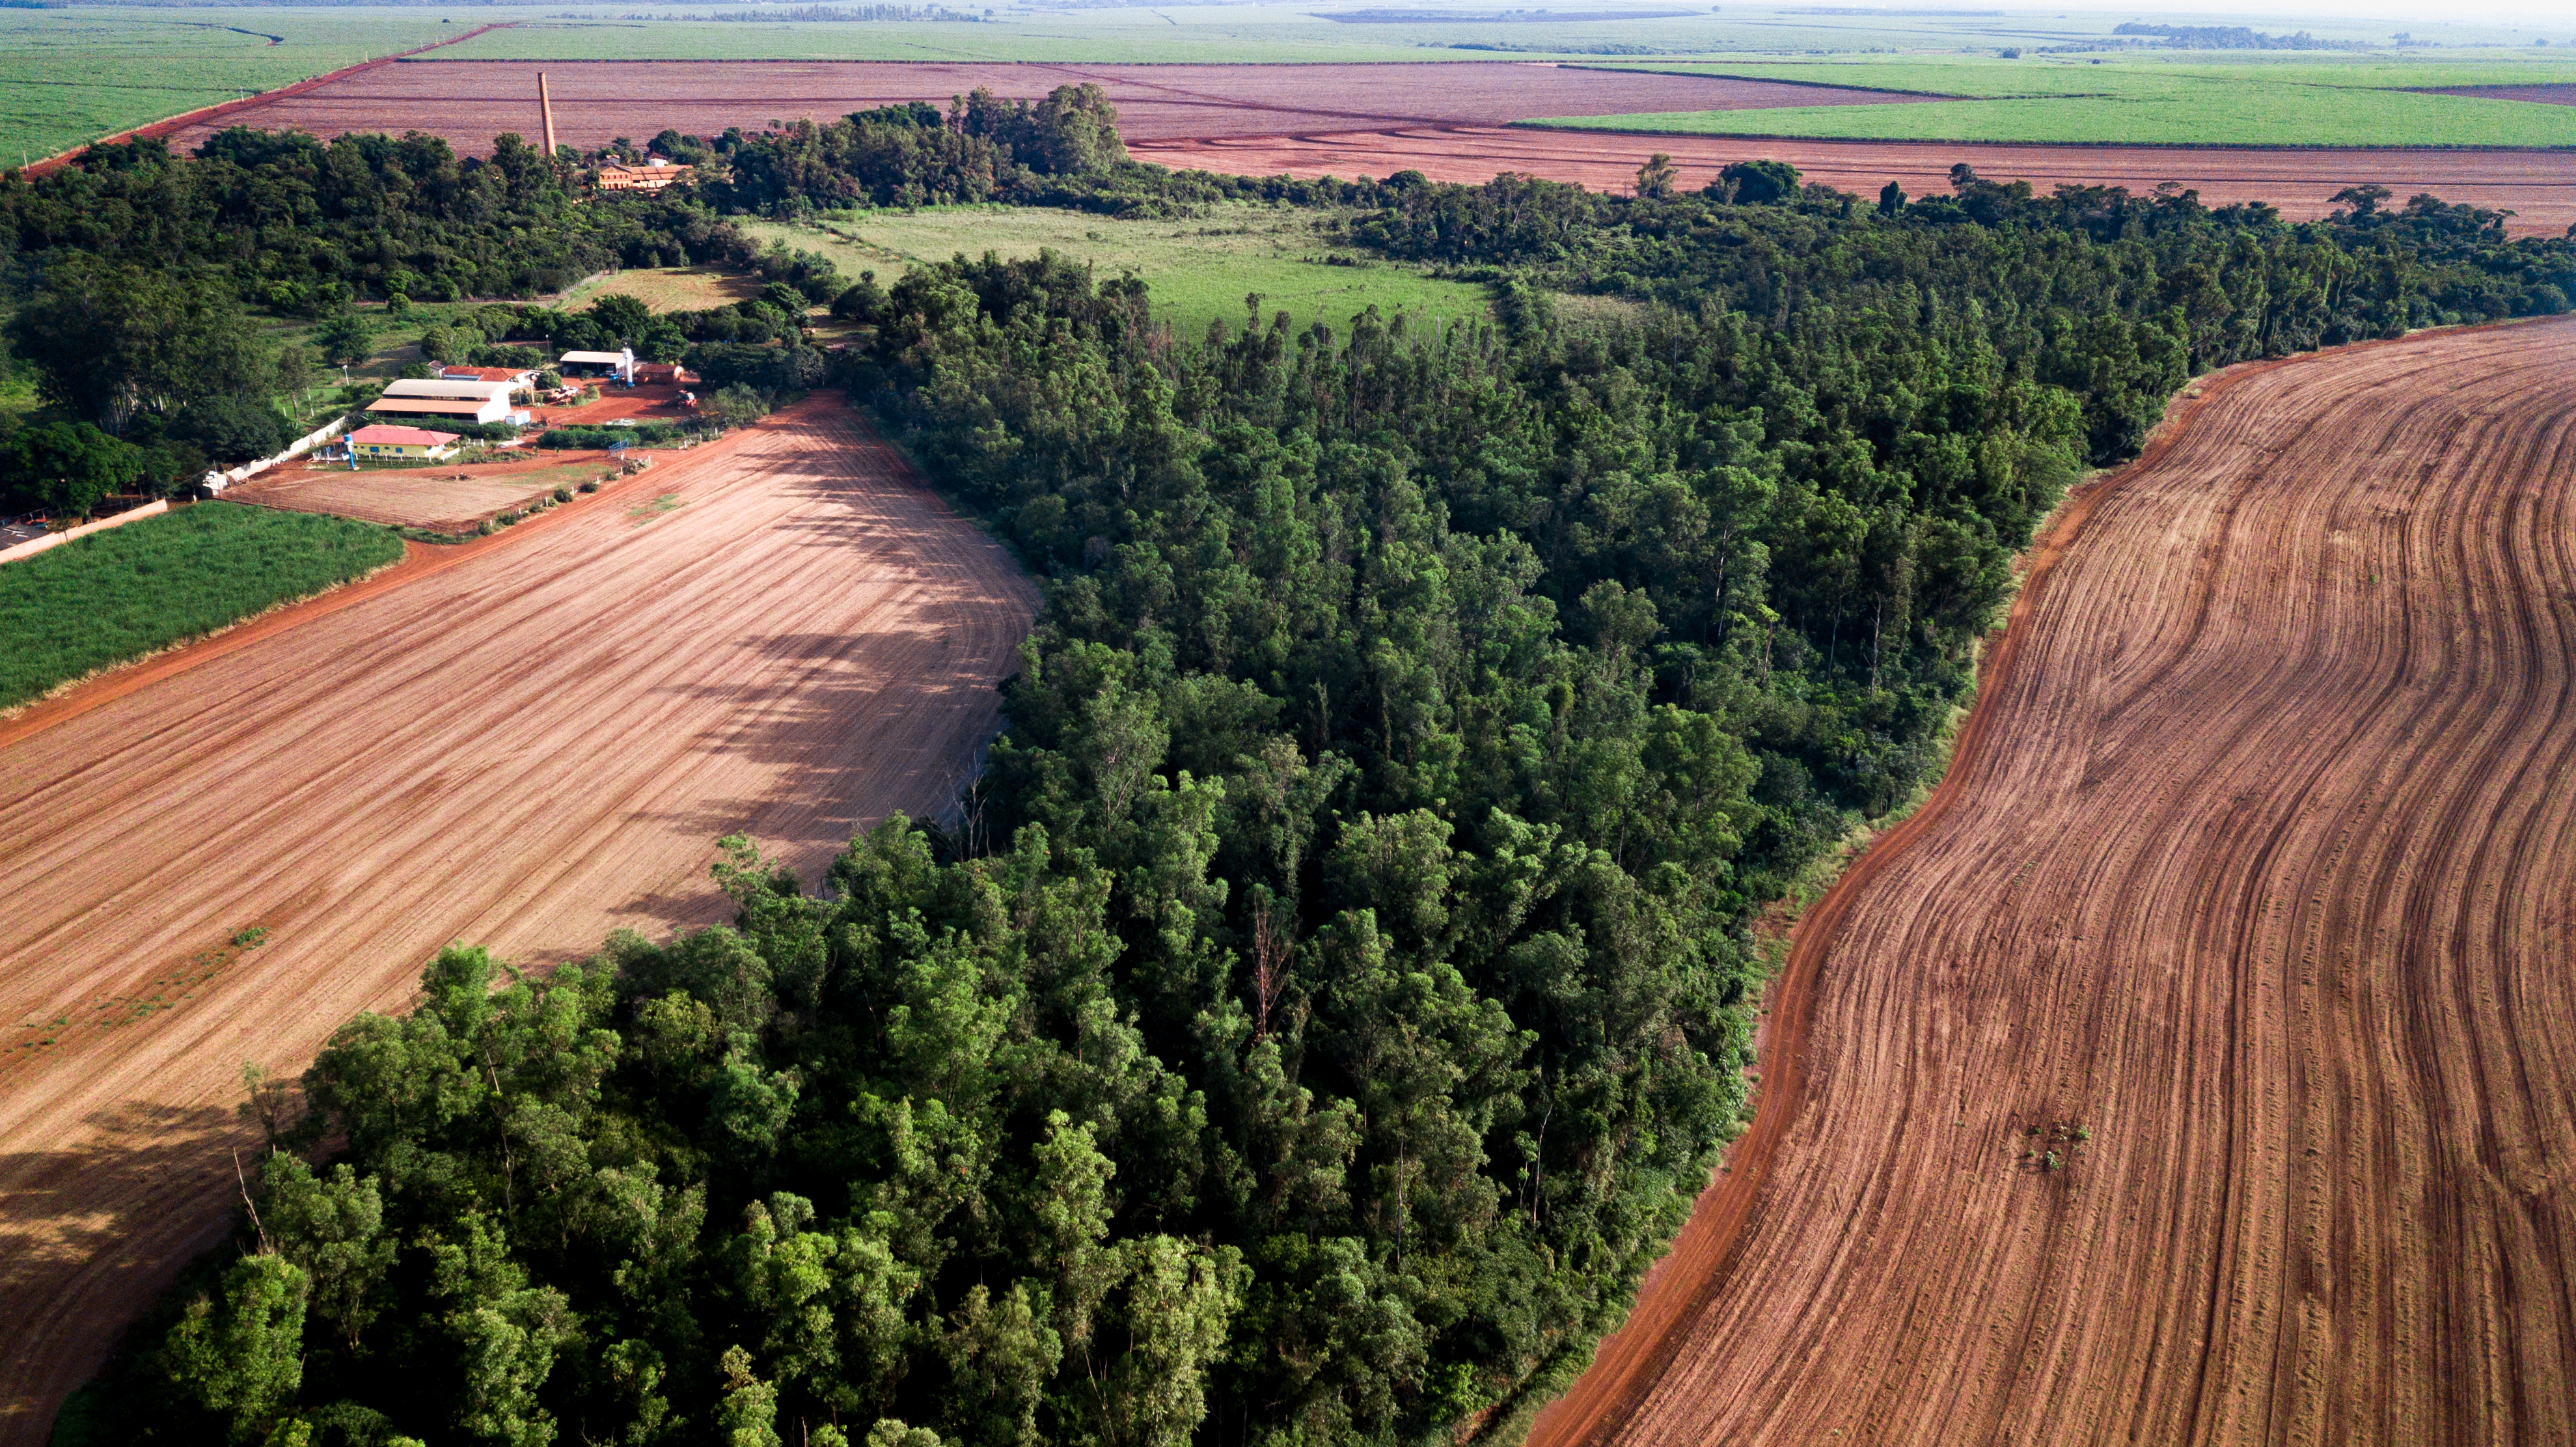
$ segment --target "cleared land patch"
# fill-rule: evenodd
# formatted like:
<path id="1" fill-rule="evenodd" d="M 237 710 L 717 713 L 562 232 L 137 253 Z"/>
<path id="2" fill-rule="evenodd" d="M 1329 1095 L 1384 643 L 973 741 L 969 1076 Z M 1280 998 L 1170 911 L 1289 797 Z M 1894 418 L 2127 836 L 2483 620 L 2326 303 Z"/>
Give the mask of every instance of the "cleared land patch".
<path id="1" fill-rule="evenodd" d="M 816 401 L 503 534 L 453 548 L 223 639 L 194 666 L 133 681 L 117 674 L 0 726 L 0 837 L 22 842 L 0 856 L 0 1010 L 10 1026 L 64 1019 L 48 1046 L 0 1054 L 0 1437 L 37 1442 L 56 1402 L 95 1368 L 120 1326 L 226 1218 L 243 1061 L 292 1070 L 355 1011 L 400 1007 L 430 951 L 463 937 L 527 964 L 593 949 L 610 930 L 713 923 L 726 907 L 706 875 L 716 834 L 742 828 L 812 877 L 861 824 L 897 809 L 928 815 L 947 805 L 997 721 L 995 681 L 1013 667 L 1035 594 L 1001 549 L 939 502 L 837 402 Z M 633 526 L 624 509 L 667 493 L 681 506 L 650 526 Z M 158 995 L 172 1006 L 110 1029 L 99 1021 Z M 237 930 L 265 929 L 259 948 L 221 955 Z"/>
<path id="2" fill-rule="evenodd" d="M 1247 317 L 1246 294 L 1261 293 L 1263 323 L 1282 310 L 1299 323 L 1320 319 L 1338 330 L 1370 304 L 1390 318 L 1400 311 L 1417 323 L 1452 325 L 1487 317 L 1490 297 L 1483 286 L 1429 276 L 1414 268 L 1335 251 L 1330 233 L 1342 217 L 1296 209 L 1242 205 L 1210 207 L 1207 215 L 1179 220 L 1123 220 L 1054 209 L 969 206 L 825 214 L 806 224 L 739 222 L 749 234 L 828 255 L 847 277 L 872 269 L 887 281 L 914 265 L 995 251 L 1006 257 L 1027 257 L 1046 249 L 1093 266 L 1103 279 L 1131 270 L 1148 279 L 1155 315 L 1185 337 L 1202 335 L 1211 319 L 1239 328 Z"/>
<path id="3" fill-rule="evenodd" d="M 231 501 L 308 513 L 324 513 L 376 523 L 450 532 L 470 531 L 484 519 L 551 494 L 554 490 L 596 481 L 613 466 L 602 452 L 579 451 L 544 455 L 554 460 L 468 465 L 437 465 L 352 471 L 320 465 L 269 473 L 226 494 Z"/>
<path id="4" fill-rule="evenodd" d="M 1808 916 L 1768 1020 L 1758 1119 L 1589 1375 L 1539 1422 L 1534 1447 L 1728 1441 L 1935 1443 L 2560 1440 L 2576 1411 L 2576 1196 L 2576 978 L 2562 916 L 2576 870 L 2576 322 L 2557 320 L 2350 348 L 2203 381 L 2138 464 L 2076 497 L 2040 548 L 1944 785 Z"/>
<path id="5" fill-rule="evenodd" d="M 321 591 L 395 562 L 403 553 L 402 541 L 382 529 L 337 519 L 278 513 L 213 501 L 99 532 L 0 568 L 0 711 L 23 705 L 58 685 L 135 657 L 221 629 L 282 602 Z"/>
<path id="6" fill-rule="evenodd" d="M 711 266 L 696 266 L 624 270 L 587 280 L 567 291 L 557 304 L 567 310 L 575 310 L 606 294 L 621 293 L 635 296 L 656 313 L 707 310 L 760 296 L 762 285 L 758 277 Z"/>

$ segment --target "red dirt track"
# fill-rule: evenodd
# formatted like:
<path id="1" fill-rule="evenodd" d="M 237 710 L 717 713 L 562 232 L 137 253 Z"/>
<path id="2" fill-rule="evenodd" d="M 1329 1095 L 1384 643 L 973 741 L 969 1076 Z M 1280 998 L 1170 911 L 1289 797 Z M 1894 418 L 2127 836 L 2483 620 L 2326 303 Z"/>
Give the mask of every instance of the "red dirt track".
<path id="1" fill-rule="evenodd" d="M 2513 235 L 2559 235 L 2576 222 L 2576 157 L 2565 152 L 2132 147 L 1788 140 L 1558 131 L 1470 126 L 1394 126 L 1341 133 L 1129 142 L 1136 159 L 1172 166 L 1253 175 L 1377 177 L 1412 168 L 1436 180 L 1478 184 L 1510 170 L 1605 190 L 1625 190 L 1649 152 L 1665 151 L 1681 166 L 1683 186 L 1697 188 L 1728 162 L 1761 156 L 1788 161 L 1811 179 L 1871 197 L 1891 178 L 1912 195 L 1947 194 L 1949 167 L 1964 160 L 1992 180 L 2028 180 L 2043 194 L 2060 183 L 2122 185 L 2141 193 L 2167 180 L 2198 190 L 2206 205 L 2266 200 L 2294 221 L 2320 218 L 2334 208 L 2329 197 L 2346 186 L 2371 182 L 2387 185 L 2402 198 L 2428 190 L 2448 201 L 2516 211 L 2506 228 Z"/>
<path id="2" fill-rule="evenodd" d="M 2576 847 L 2576 321 L 2424 335 L 2241 370 L 2201 385 L 2139 463 L 2074 499 L 2037 552 L 1949 774 L 1924 810 L 1876 844 L 1802 924 L 1768 1024 L 1759 1116 L 1594 1368 L 1538 1421 L 1532 1447 L 1692 1443 L 2567 1443 L 2576 1427 L 2576 955 L 2568 931 Z M 2090 1132 L 2058 1174 L 2020 1160 L 2033 1125 Z"/>
<path id="3" fill-rule="evenodd" d="M 56 1407 L 181 1262 L 224 1229 L 244 1061 L 294 1071 L 353 1012 L 401 1006 L 431 952 L 461 938 L 526 964 L 575 956 L 621 926 L 656 934 L 724 915 L 707 873 L 715 835 L 742 828 L 811 878 L 855 830 L 885 813 L 943 808 L 997 723 L 996 679 L 1011 669 L 1035 596 L 1001 549 L 935 499 L 838 404 L 814 401 L 475 544 L 421 549 L 384 574 L 83 687 L 0 724 L 0 1062 L 0 1443 L 40 1444 Z M 230 958 L 220 948 L 238 926 L 269 928 L 266 945 Z"/>

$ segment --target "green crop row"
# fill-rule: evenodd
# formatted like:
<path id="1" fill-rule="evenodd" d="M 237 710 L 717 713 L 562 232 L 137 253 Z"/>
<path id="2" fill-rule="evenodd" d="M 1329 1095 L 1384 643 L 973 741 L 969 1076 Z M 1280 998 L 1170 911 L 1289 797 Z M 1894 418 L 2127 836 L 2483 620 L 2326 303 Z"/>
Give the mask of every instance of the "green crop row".
<path id="1" fill-rule="evenodd" d="M 283 602 L 349 581 L 401 558 L 402 542 L 386 529 L 333 517 L 214 502 L 110 529 L 0 567 L 0 709 L 16 707 L 89 673 L 210 633 Z"/>
<path id="2" fill-rule="evenodd" d="M 125 129 L 279 86 L 458 33 L 460 25 L 411 14 L 332 15 L 262 9 L 85 8 L 68 10 L 0 10 L 0 164 L 22 164 Z"/>
<path id="3" fill-rule="evenodd" d="M 2576 147 L 2576 106 L 2420 93 L 2405 86 L 2576 82 L 2576 65 L 2426 66 L 2202 63 L 2187 67 L 2114 62 L 2103 64 L 1917 61 L 1784 66 L 1654 67 L 1663 70 L 1807 81 L 1970 97 L 1942 101 L 1552 118 L 1528 124 L 1562 128 L 1655 133 L 1920 141 L 2390 147 Z"/>

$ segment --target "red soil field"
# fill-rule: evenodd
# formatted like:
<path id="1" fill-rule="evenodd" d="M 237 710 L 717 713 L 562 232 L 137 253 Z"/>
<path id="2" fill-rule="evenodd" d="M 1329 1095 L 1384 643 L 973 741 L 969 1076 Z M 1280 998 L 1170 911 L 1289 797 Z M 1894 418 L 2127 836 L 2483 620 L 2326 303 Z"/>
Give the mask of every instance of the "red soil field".
<path id="1" fill-rule="evenodd" d="M 997 724 L 996 680 L 1011 669 L 1035 596 L 1002 549 L 947 509 L 838 404 L 815 401 L 483 541 L 423 549 L 387 573 L 77 689 L 0 725 L 0 1090 L 0 1443 L 41 1444 L 55 1409 L 186 1257 L 217 1239 L 229 1210 L 244 1061 L 293 1072 L 355 1011 L 402 1007 L 427 956 L 451 939 L 484 943 L 521 964 L 560 961 L 626 926 L 653 933 L 722 919 L 728 908 L 706 877 L 716 835 L 740 828 L 811 878 L 852 833 L 885 813 L 941 810 Z M 271 932 L 255 950 L 226 949 L 234 930 L 257 923 Z"/>
<path id="2" fill-rule="evenodd" d="M 321 463 L 274 470 L 226 491 L 225 500 L 287 510 L 326 513 L 373 522 L 447 532 L 466 532 L 496 513 L 546 496 L 559 487 L 577 488 L 618 468 L 602 450 L 535 452 L 507 463 L 350 470 Z M 684 454 L 659 454 L 662 463 Z M 650 455 L 639 449 L 630 455 L 640 459 Z"/>
<path id="3" fill-rule="evenodd" d="M 1948 775 L 1926 808 L 1878 842 L 1801 925 L 1767 1023 L 1758 1118 L 1593 1370 L 1539 1419 L 1532 1447 L 1612 1443 L 2567 1443 L 2576 1412 L 2576 957 L 2568 932 L 2576 852 L 2576 321 L 2422 335 L 2242 370 L 2199 384 L 2140 462 L 2073 499 L 2036 553 Z"/>
<path id="4" fill-rule="evenodd" d="M 1138 160 L 1251 175 L 1381 177 L 1410 168 L 1440 180 L 1479 183 L 1513 170 L 1612 191 L 1630 185 L 1637 165 L 1653 150 L 1673 154 L 1694 186 L 1727 162 L 1762 155 L 1792 162 L 1814 179 L 1870 195 L 1891 178 L 1914 194 L 1946 188 L 1949 166 L 1965 160 L 1991 179 L 2026 179 L 2043 191 L 2058 183 L 2117 184 L 2144 191 L 2168 179 L 2199 190 L 2210 205 L 2264 199 L 2294 219 L 2323 217 L 2340 188 L 2366 182 L 2519 213 L 2508 227 L 2516 235 L 2562 234 L 2576 219 L 2576 171 L 2556 152 L 2058 146 L 1739 139 L 1504 129 L 1510 122 L 1542 116 L 1903 101 L 1902 94 L 1707 77 L 1635 73 L 1513 62 L 1280 65 L 1099 65 L 764 61 L 656 62 L 512 62 L 421 59 L 379 66 L 262 100 L 172 133 L 172 146 L 188 150 L 224 125 L 304 129 L 326 137 L 352 130 L 425 130 L 479 154 L 502 132 L 540 136 L 534 75 L 548 71 L 562 141 L 590 148 L 620 136 L 643 142 L 667 126 L 699 135 L 916 99 L 938 102 L 981 85 L 1012 97 L 1036 97 L 1065 82 L 1097 81 L 1119 108 L 1121 131 Z"/>
<path id="5" fill-rule="evenodd" d="M 2533 84 L 2535 85 L 2475 86 L 2428 88 L 2422 93 L 2511 100 L 2543 104 L 2576 105 L 2576 84 Z"/>
<path id="6" fill-rule="evenodd" d="M 1121 134 L 1132 140 L 1252 136 L 1410 124 L 1492 125 L 1551 115 L 1883 102 L 1907 99 L 1890 93 L 1695 76 L 1638 74 L 1511 62 L 1278 65 L 1160 65 L 751 61 L 448 61 L 380 66 L 176 133 L 173 148 L 191 149 L 225 125 L 302 129 L 327 138 L 345 132 L 419 130 L 444 136 L 462 152 L 486 153 L 501 132 L 541 137 L 536 73 L 548 73 L 560 141 L 591 149 L 619 136 L 643 142 L 666 127 L 700 135 L 803 118 L 830 120 L 860 109 L 912 101 L 939 103 L 983 86 L 1006 98 L 1037 98 L 1066 83 L 1098 82 L 1119 109 Z"/>
<path id="7" fill-rule="evenodd" d="M 1411 168 L 1437 180 L 1479 184 L 1509 170 L 1606 190 L 1626 189 L 1649 152 L 1666 151 L 1681 167 L 1684 187 L 1702 186 L 1728 162 L 1761 156 L 1788 161 L 1812 179 L 1872 197 L 1887 180 L 1898 180 L 1910 195 L 1947 191 L 1949 167 L 1964 160 L 1989 180 L 2026 179 L 2043 193 L 2060 183 L 2122 185 L 2141 192 L 2169 180 L 2198 190 L 2207 205 L 2266 200 L 2293 220 L 2316 219 L 2334 209 L 2328 197 L 2349 185 L 2377 181 L 2403 197 L 2429 190 L 2452 202 L 2515 210 L 2506 228 L 2514 235 L 2559 235 L 2576 222 L 2576 165 L 2557 152 L 2055 146 L 1756 139 L 1576 132 L 1468 126 L 1396 127 L 1329 134 L 1130 142 L 1137 160 L 1248 175 L 1379 177 Z"/>

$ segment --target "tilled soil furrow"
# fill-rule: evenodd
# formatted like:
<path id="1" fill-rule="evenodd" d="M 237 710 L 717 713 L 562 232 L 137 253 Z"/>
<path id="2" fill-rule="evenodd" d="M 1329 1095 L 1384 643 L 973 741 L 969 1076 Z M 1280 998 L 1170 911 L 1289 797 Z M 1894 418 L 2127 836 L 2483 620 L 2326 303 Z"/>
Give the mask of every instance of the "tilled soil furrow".
<path id="1" fill-rule="evenodd" d="M 574 957 L 622 925 L 654 934 L 724 915 L 707 873 L 715 834 L 741 829 L 812 878 L 852 829 L 893 809 L 936 810 L 998 723 L 996 681 L 1012 669 L 1036 596 L 1000 548 L 955 516 L 837 406 L 816 401 L 500 535 L 413 564 L 398 584 L 167 660 L 145 683 L 67 698 L 0 743 L 0 835 L 22 842 L 0 864 L 0 1057 L 0 1443 L 42 1441 L 54 1404 L 94 1366 L 120 1326 L 226 1220 L 242 1063 L 294 1070 L 354 1011 L 402 1005 L 428 952 L 461 937 L 525 963 Z M 271 932 L 255 949 L 228 947 L 233 929 L 257 922 Z"/>
<path id="2" fill-rule="evenodd" d="M 2576 1158 L 2576 976 L 2566 930 L 2576 859 L 2576 323 L 2556 321 L 2378 343 L 2205 380 L 2138 464 L 2075 499 L 2036 559 L 1943 789 L 1809 914 L 1769 1023 L 1762 1113 L 1633 1317 L 1650 1335 L 1605 1344 L 1602 1367 L 1540 1421 L 1540 1444 L 2276 1442 L 2566 1443 L 2576 1431 L 2576 1202 L 2562 1185 Z"/>

